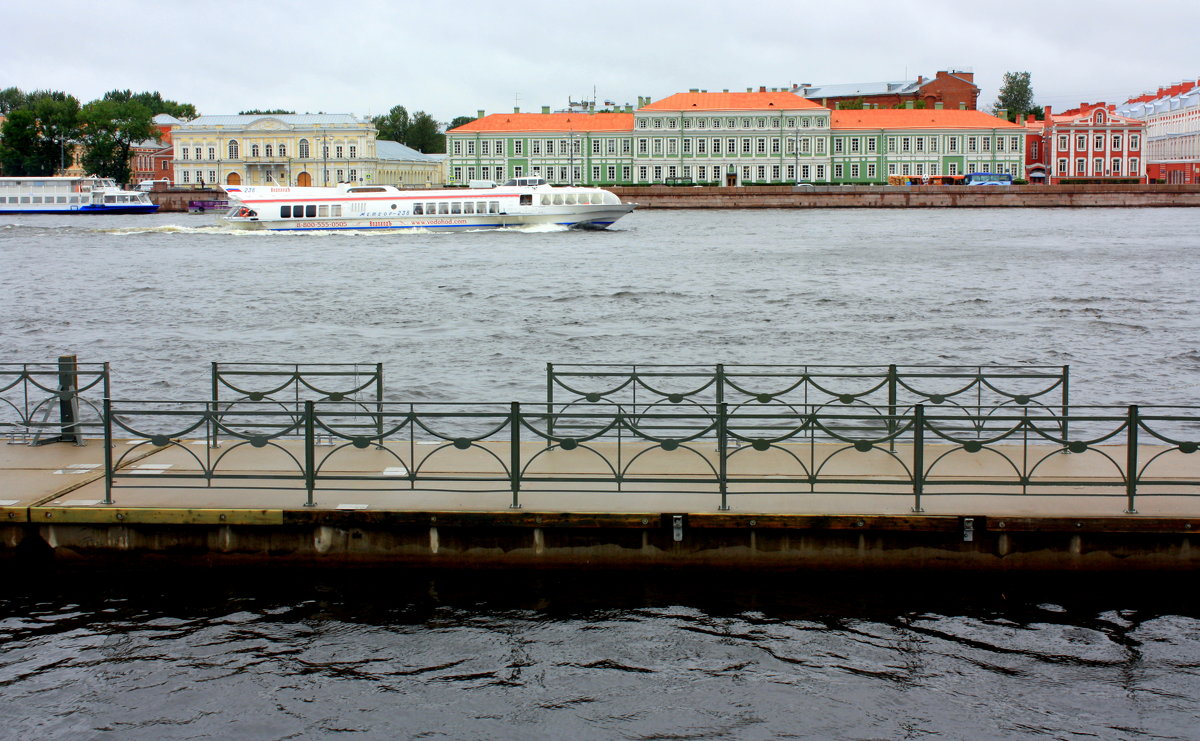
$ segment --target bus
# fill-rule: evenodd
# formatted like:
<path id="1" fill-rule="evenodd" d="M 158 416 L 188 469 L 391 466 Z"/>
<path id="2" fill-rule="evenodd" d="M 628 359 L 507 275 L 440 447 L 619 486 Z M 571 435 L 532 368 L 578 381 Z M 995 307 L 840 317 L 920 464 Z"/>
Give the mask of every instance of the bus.
<path id="1" fill-rule="evenodd" d="M 1011 174 L 1001 173 L 976 172 L 965 175 L 964 185 L 971 186 L 983 185 L 986 186 L 1011 186 L 1013 183 L 1013 178 Z"/>

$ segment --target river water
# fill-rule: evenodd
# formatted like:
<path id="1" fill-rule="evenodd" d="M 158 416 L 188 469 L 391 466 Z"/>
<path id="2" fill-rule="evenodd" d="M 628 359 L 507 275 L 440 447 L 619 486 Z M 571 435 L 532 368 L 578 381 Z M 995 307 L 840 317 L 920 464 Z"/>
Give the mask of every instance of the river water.
<path id="1" fill-rule="evenodd" d="M 912 738 L 1195 739 L 1200 712 L 1200 609 L 1189 577 L 1116 581 L 1071 578 L 956 580 L 915 575 L 889 580 L 677 574 L 428 574 L 379 569 L 358 574 L 203 572 L 6 575 L 0 597 L 0 735 L 15 738 L 627 738 L 631 739 Z M 1200 379 L 1199 212 L 1190 209 L 964 210 L 638 211 L 605 233 L 574 233 L 548 229 L 469 233 L 251 234 L 227 232 L 212 216 L 86 217 L 17 216 L 0 219 L 0 360 L 51 361 L 60 353 L 111 363 L 117 398 L 205 398 L 210 361 L 383 362 L 388 399 L 498 401 L 542 399 L 545 363 L 665 363 L 1070 364 L 1075 402 L 1193 404 Z"/>

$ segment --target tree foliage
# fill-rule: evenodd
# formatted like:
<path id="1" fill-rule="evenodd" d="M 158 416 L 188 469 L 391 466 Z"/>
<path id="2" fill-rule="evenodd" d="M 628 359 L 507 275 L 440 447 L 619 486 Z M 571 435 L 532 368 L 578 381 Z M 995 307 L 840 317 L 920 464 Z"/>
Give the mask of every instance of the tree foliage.
<path id="1" fill-rule="evenodd" d="M 7 175 L 25 175 L 50 176 L 69 161 L 73 151 L 73 141 L 78 137 L 80 105 L 74 97 L 59 91 L 35 91 L 27 94 L 14 87 L 0 93 L 6 104 L 12 103 L 17 106 L 9 110 L 7 119 L 0 131 L 0 163 Z"/>
<path id="2" fill-rule="evenodd" d="M 111 177 L 120 182 L 128 182 L 130 175 L 130 151 L 134 143 L 153 137 L 156 131 L 150 109 L 133 99 L 126 101 L 104 99 L 88 103 L 81 111 L 82 131 L 82 140 L 86 148 L 82 161 L 87 172 L 106 177 Z"/>
<path id="3" fill-rule="evenodd" d="M 457 116 L 447 126 L 447 130 L 450 130 L 466 124 L 476 120 L 476 117 L 472 116 Z"/>
<path id="4" fill-rule="evenodd" d="M 1005 73 L 998 98 L 993 107 L 993 114 L 999 115 L 1001 108 L 1006 112 L 1008 120 L 1014 121 L 1018 115 L 1023 115 L 1034 111 L 1033 94 L 1030 73 L 1026 71 Z"/>
<path id="5" fill-rule="evenodd" d="M 441 123 L 422 110 L 411 115 L 403 105 L 396 105 L 386 114 L 372 118 L 372 123 L 377 130 L 379 139 L 399 142 L 419 151 L 427 153 L 441 153 L 445 151 L 445 139 Z"/>
<path id="6" fill-rule="evenodd" d="M 132 102 L 140 104 L 149 110 L 152 116 L 160 114 L 167 114 L 182 120 L 190 120 L 196 118 L 197 112 L 193 104 L 187 103 L 179 103 L 175 101 L 163 99 L 158 91 L 134 93 L 127 89 L 110 91 L 103 96 L 102 100 L 117 102 Z"/>
<path id="7" fill-rule="evenodd" d="M 238 115 L 295 115 L 295 110 L 275 109 L 265 110 L 253 109 L 251 110 L 240 111 Z"/>
<path id="8" fill-rule="evenodd" d="M 862 110 L 865 106 L 865 99 L 861 96 L 853 100 L 845 101 L 839 101 L 836 107 L 840 110 Z"/>

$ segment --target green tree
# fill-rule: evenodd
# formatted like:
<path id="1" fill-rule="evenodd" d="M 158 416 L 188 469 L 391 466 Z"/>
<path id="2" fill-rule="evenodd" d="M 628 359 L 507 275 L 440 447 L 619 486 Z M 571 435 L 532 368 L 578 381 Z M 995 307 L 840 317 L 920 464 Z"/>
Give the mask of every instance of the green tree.
<path id="1" fill-rule="evenodd" d="M 0 130 L 0 165 L 5 175 L 11 176 L 34 175 L 47 175 L 51 173 L 39 172 L 34 154 L 38 146 L 38 129 L 35 115 L 31 110 L 20 108 L 8 113 L 7 118 Z"/>
<path id="2" fill-rule="evenodd" d="M 1015 121 L 1017 115 L 1021 115 L 1033 112 L 1033 95 L 1030 73 L 1026 71 L 1005 73 L 998 98 L 993 107 L 993 114 L 998 115 L 1001 109 L 1005 110 L 1008 120 Z"/>
<path id="3" fill-rule="evenodd" d="M 411 123 L 409 115 L 405 107 L 401 105 L 396 105 L 386 114 L 374 117 L 370 120 L 377 130 L 377 139 L 406 143 L 409 128 Z"/>
<path id="4" fill-rule="evenodd" d="M 841 101 L 837 103 L 837 108 L 841 110 L 860 110 L 864 109 L 865 103 L 863 96 L 850 101 Z"/>
<path id="5" fill-rule="evenodd" d="M 404 144 L 423 153 L 445 153 L 445 136 L 441 131 L 441 125 L 427 113 L 420 111 L 413 115 Z"/>
<path id="6" fill-rule="evenodd" d="M 0 132 L 4 142 L 0 155 L 0 161 L 9 175 L 52 175 L 69 161 L 73 150 L 73 142 L 78 136 L 79 101 L 73 97 L 60 91 L 36 91 L 26 94 L 15 88 L 10 88 L 0 94 L 8 103 L 20 101 L 20 106 L 8 112 L 8 121 Z"/>
<path id="7" fill-rule="evenodd" d="M 11 87 L 0 90 L 0 115 L 7 115 L 15 110 L 25 107 L 26 101 L 26 96 L 24 92 L 18 88 L 14 87 Z"/>
<path id="8" fill-rule="evenodd" d="M 238 115 L 291 115 L 296 114 L 294 110 L 275 109 L 267 110 L 251 109 L 253 110 L 240 111 Z"/>
<path id="9" fill-rule="evenodd" d="M 183 120 L 189 120 L 196 117 L 197 113 L 193 104 L 187 103 L 182 104 L 175 101 L 163 99 L 158 91 L 134 93 L 127 89 L 110 91 L 103 96 L 103 100 L 118 102 L 135 102 L 149 109 L 152 116 L 160 114 L 167 114 Z"/>
<path id="10" fill-rule="evenodd" d="M 82 161 L 87 171 L 100 176 L 113 178 L 122 183 L 127 182 L 130 176 L 130 151 L 133 143 L 154 137 L 156 130 L 153 123 L 153 114 L 143 104 L 132 101 L 102 100 L 89 102 L 82 110 L 80 116 L 83 132 L 82 140 L 86 148 Z"/>

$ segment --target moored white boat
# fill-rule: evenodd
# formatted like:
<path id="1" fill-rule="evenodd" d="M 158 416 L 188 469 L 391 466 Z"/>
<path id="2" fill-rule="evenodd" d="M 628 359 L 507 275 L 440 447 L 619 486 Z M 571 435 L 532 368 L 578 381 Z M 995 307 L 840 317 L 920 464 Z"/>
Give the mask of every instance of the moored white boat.
<path id="1" fill-rule="evenodd" d="M 160 207 L 153 203 L 144 192 L 122 190 L 112 178 L 88 177 L 56 177 L 21 176 L 17 177 L 0 177 L 0 213 L 43 213 L 122 214 L 153 213 Z"/>
<path id="2" fill-rule="evenodd" d="M 232 207 L 223 220 L 237 228 L 296 231 L 317 230 L 359 230 L 420 228 L 439 229 L 474 229 L 549 224 L 588 229 L 604 229 L 635 208 L 635 204 L 622 203 L 616 195 L 598 188 L 549 186 L 542 178 L 522 177 L 494 187 L 438 190 L 403 190 L 390 186 L 340 184 L 336 187 L 226 186 Z"/>

